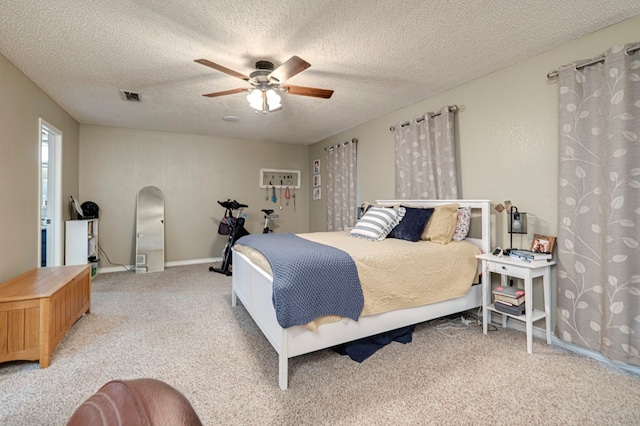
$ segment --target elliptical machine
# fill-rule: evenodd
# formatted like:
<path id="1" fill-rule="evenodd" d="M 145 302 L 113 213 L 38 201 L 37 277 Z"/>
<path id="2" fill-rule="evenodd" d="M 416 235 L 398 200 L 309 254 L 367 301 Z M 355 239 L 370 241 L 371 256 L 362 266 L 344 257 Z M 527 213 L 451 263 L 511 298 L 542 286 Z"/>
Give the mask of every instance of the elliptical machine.
<path id="1" fill-rule="evenodd" d="M 229 216 L 225 215 L 230 230 L 229 235 L 229 239 L 223 251 L 223 261 L 220 268 L 209 267 L 209 271 L 221 273 L 228 276 L 233 275 L 229 268 L 232 264 L 232 248 L 236 241 L 241 237 L 249 234 L 249 232 L 244 228 L 245 218 L 242 214 L 243 209 L 249 207 L 247 205 L 239 203 L 235 200 L 228 200 L 223 202 L 219 201 L 217 203 L 230 212 Z M 234 211 L 236 212 L 234 216 Z"/>

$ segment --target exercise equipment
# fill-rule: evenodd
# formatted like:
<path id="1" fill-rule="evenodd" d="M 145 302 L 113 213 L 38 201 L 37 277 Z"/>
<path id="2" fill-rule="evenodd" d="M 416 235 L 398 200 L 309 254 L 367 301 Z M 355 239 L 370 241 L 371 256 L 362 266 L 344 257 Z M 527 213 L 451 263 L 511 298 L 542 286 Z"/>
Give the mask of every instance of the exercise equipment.
<path id="1" fill-rule="evenodd" d="M 265 221 L 263 229 L 263 234 L 267 234 L 274 231 L 269 227 L 269 222 L 271 222 L 280 216 L 277 214 L 273 214 L 274 210 L 268 209 L 263 209 L 261 210 L 264 214 Z"/>
<path id="2" fill-rule="evenodd" d="M 241 237 L 250 233 L 244 228 L 244 226 L 246 215 L 242 215 L 242 211 L 249 206 L 248 205 L 239 203 L 235 200 L 228 200 L 223 202 L 219 201 L 217 203 L 230 212 L 234 220 L 229 220 L 229 225 L 231 229 L 229 235 L 229 239 L 223 251 L 222 257 L 223 259 L 221 268 L 209 267 L 209 271 L 221 273 L 228 276 L 232 275 L 230 268 L 232 264 L 232 252 L 231 250 L 236 241 Z"/>

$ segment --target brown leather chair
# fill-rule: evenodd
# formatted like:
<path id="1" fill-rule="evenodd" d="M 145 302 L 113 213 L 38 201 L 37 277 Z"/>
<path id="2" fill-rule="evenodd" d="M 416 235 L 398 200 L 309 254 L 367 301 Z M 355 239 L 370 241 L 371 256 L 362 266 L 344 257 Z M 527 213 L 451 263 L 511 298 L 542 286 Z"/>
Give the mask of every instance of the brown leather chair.
<path id="1" fill-rule="evenodd" d="M 194 409 L 184 395 L 166 383 L 154 379 L 145 378 L 132 380 L 113 380 L 103 386 L 77 409 L 67 423 L 68 426 L 80 426 L 95 425 L 110 426 L 114 425 L 123 426 L 201 426 L 202 424 Z"/>

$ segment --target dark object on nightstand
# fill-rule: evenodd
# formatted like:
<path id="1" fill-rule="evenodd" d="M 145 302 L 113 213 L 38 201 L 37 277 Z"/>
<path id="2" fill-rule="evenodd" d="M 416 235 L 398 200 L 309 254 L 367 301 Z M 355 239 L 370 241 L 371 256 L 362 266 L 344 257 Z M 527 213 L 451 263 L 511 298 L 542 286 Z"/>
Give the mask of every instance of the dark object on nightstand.
<path id="1" fill-rule="evenodd" d="M 505 255 L 508 255 L 510 251 L 514 249 L 513 246 L 513 234 L 527 234 L 527 213 L 521 212 L 518 211 L 517 207 L 511 206 L 508 213 L 509 217 L 508 226 L 508 232 L 510 235 L 510 248 L 505 251 Z"/>

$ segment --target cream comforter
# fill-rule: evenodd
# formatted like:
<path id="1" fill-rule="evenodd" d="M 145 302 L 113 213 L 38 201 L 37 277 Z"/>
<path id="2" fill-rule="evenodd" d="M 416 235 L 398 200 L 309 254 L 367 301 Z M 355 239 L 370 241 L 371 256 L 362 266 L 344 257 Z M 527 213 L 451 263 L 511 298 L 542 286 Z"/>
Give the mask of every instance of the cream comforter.
<path id="1" fill-rule="evenodd" d="M 466 241 L 454 242 L 444 245 L 426 241 L 412 242 L 391 238 L 374 242 L 348 236 L 347 231 L 295 234 L 302 238 L 338 248 L 348 253 L 355 261 L 364 296 L 364 304 L 362 316 L 379 314 L 390 311 L 429 304 L 462 296 L 468 292 L 478 273 L 478 262 L 474 255 L 480 254 L 480 249 L 474 243 Z M 241 245 L 241 241 L 234 246 L 234 250 L 244 254 L 265 271 L 272 274 L 268 261 L 257 251 Z M 307 326 L 313 328 L 323 323 L 330 322 L 331 318 L 323 318 Z"/>

